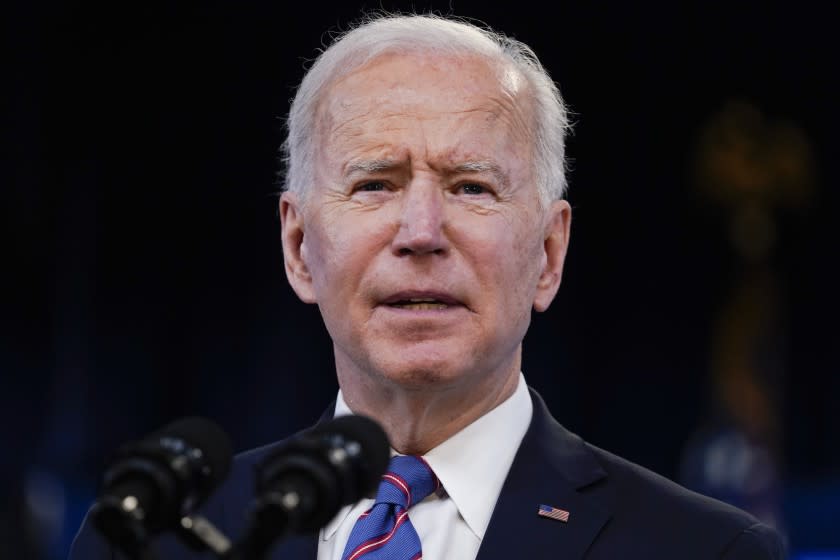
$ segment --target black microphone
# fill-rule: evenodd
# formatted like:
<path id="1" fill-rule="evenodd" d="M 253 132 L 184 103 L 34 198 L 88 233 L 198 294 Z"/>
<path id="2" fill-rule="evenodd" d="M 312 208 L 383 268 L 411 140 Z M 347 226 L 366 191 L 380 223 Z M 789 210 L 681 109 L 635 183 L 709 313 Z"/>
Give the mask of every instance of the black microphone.
<path id="1" fill-rule="evenodd" d="M 292 438 L 269 456 L 256 468 L 256 499 L 252 508 L 250 526 L 243 539 L 237 544 L 229 558 L 256 559 L 264 557 L 274 541 L 285 535 L 314 532 L 327 523 L 342 506 L 356 502 L 376 489 L 390 459 L 390 445 L 383 429 L 373 420 L 360 416 L 343 416 L 315 427 Z"/>
<path id="2" fill-rule="evenodd" d="M 196 508 L 225 478 L 230 468 L 232 457 L 232 444 L 226 433 L 210 420 L 196 417 L 179 420 L 138 441 L 127 444 L 118 450 L 106 471 L 100 495 L 90 512 L 92 523 L 101 534 L 130 557 L 143 557 L 149 538 L 163 531 L 179 528 L 182 517 Z"/>

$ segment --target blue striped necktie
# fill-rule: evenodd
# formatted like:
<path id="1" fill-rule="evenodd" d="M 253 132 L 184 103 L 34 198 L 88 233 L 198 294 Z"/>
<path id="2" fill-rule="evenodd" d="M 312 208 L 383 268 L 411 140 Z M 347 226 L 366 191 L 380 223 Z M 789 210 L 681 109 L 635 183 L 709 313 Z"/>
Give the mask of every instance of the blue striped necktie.
<path id="1" fill-rule="evenodd" d="M 417 456 L 396 456 L 391 459 L 388 470 L 382 477 L 374 505 L 360 516 L 352 530 L 341 560 L 418 560 L 422 558 L 422 552 L 420 540 L 408 517 L 408 509 L 439 488 L 440 483 L 424 459 Z"/>

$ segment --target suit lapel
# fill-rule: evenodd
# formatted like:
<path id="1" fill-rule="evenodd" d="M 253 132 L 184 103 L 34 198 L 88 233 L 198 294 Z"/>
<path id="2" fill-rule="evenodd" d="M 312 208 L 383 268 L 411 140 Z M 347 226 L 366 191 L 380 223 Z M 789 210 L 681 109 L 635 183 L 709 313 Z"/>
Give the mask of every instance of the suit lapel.
<path id="1" fill-rule="evenodd" d="M 540 396 L 532 390 L 534 408 L 532 421 L 518 451 L 502 490 L 476 560 L 491 560 L 513 558 L 541 559 L 561 557 L 570 560 L 581 559 L 590 545 L 610 516 L 609 508 L 580 490 L 605 478 L 606 474 L 580 439 L 563 428 L 550 414 Z M 570 512 L 567 523 L 539 516 L 537 512 L 541 503 Z"/>

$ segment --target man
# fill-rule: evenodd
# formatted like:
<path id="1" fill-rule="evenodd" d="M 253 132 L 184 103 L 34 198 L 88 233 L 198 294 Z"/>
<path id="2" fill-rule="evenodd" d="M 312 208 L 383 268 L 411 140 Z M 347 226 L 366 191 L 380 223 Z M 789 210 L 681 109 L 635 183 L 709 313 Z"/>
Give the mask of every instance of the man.
<path id="1" fill-rule="evenodd" d="M 316 536 L 291 539 L 280 544 L 272 557 L 341 560 L 362 558 L 487 560 L 497 558 L 780 558 L 782 549 L 774 532 L 743 512 L 692 493 L 644 469 L 587 444 L 555 422 L 536 393 L 529 392 L 520 369 L 521 346 L 532 312 L 547 310 L 559 287 L 569 240 L 571 209 L 563 197 L 566 112 L 556 87 L 527 46 L 465 23 L 441 18 L 413 16 L 375 18 L 344 35 L 320 56 L 300 85 L 289 118 L 287 189 L 279 201 L 286 272 L 293 289 L 303 301 L 318 304 L 333 343 L 339 392 L 334 414 L 361 413 L 381 422 L 398 457 L 377 496 L 345 508 Z M 206 514 L 229 534 L 241 534 L 252 489 L 251 470 L 271 446 L 241 455 L 228 482 L 207 505 Z M 104 558 L 107 550 L 89 529 L 83 529 L 75 544 L 74 558 Z M 165 557 L 185 557 L 183 550 L 168 543 Z"/>

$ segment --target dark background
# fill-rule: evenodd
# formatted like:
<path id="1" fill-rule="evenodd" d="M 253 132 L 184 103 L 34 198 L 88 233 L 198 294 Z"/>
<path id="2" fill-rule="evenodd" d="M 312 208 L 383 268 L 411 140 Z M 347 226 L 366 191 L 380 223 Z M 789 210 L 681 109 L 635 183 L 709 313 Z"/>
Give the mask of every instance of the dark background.
<path id="1" fill-rule="evenodd" d="M 9 60 L 5 70 L 1 212 L 3 239 L 0 362 L 0 424 L 2 428 L 0 537 L 11 558 L 62 558 L 95 490 L 108 450 L 188 413 L 210 416 L 229 430 L 239 450 L 274 440 L 312 423 L 335 396 L 331 347 L 316 308 L 298 302 L 284 279 L 275 194 L 283 119 L 306 62 L 324 42 L 361 14 L 361 8 L 411 9 L 412 4 L 237 2 L 151 2 L 18 2 L 6 10 L 1 33 Z M 549 10 L 532 3 L 455 2 L 414 2 L 414 8 L 474 17 L 533 46 L 575 112 L 576 132 L 570 140 L 573 235 L 564 284 L 549 313 L 536 317 L 525 343 L 524 372 L 562 422 L 592 442 L 671 477 L 678 477 L 681 451 L 710 412 L 710 354 L 717 315 L 738 277 L 738 261 L 728 240 L 726 211 L 695 189 L 691 164 L 700 129 L 734 99 L 758 107 L 767 118 L 796 123 L 811 144 L 814 179 L 808 205 L 773 213 L 778 235 L 771 265 L 779 286 L 780 336 L 771 352 L 784 374 L 774 381 L 781 429 L 782 504 L 791 541 L 797 550 L 840 549 L 836 520 L 840 518 L 840 344 L 836 216 L 838 205 L 838 108 L 836 23 L 818 3 L 642 4 L 623 2 L 563 3 Z"/>

